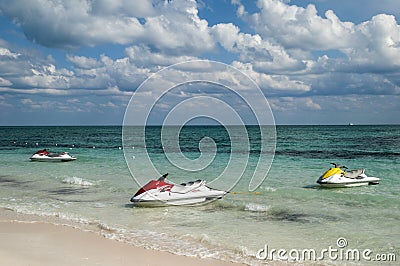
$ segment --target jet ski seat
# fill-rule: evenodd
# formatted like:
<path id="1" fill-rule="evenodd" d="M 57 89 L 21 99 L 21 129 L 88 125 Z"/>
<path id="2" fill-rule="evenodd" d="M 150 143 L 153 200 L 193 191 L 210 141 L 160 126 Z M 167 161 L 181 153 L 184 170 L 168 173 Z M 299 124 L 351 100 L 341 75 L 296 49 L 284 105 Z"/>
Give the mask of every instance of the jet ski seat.
<path id="1" fill-rule="evenodd" d="M 359 176 L 364 173 L 364 169 L 356 169 L 358 170 L 353 170 L 345 172 L 345 175 L 343 175 L 347 178 L 355 179 L 359 179 L 360 178 Z"/>
<path id="2" fill-rule="evenodd" d="M 202 182 L 203 181 L 199 179 L 195 181 L 191 181 L 186 183 L 182 183 L 179 185 L 184 186 L 191 186 L 195 184 L 198 184 Z"/>
<path id="3" fill-rule="evenodd" d="M 171 188 L 171 192 L 175 193 L 179 193 L 183 194 L 191 191 L 205 184 L 206 181 L 204 180 L 200 180 L 199 178 L 199 180 L 187 182 L 188 183 L 183 183 L 179 185 L 175 185 Z"/>

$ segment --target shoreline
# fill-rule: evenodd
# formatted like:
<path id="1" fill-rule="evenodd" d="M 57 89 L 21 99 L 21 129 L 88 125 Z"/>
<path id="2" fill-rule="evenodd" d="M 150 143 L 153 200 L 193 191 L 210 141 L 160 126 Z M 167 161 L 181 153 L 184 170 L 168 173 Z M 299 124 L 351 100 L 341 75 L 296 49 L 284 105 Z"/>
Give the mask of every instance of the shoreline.
<path id="1" fill-rule="evenodd" d="M 217 265 L 223 266 L 234 265 L 242 265 L 236 263 L 213 259 L 207 259 L 190 257 L 178 255 L 162 251 L 153 250 L 142 247 L 138 247 L 112 239 L 108 239 L 98 233 L 79 229 L 70 222 L 57 218 L 49 217 L 42 217 L 34 215 L 22 214 L 12 210 L 0 208 L 0 259 L 4 265 L 31 265 L 29 266 L 64 265 L 137 265 L 192 265 L 196 266 Z"/>

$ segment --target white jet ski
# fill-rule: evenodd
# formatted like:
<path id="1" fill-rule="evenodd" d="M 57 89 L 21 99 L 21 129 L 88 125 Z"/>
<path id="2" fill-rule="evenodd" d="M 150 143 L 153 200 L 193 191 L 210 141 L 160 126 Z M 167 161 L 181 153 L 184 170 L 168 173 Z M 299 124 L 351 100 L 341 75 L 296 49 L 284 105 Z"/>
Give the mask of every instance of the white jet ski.
<path id="1" fill-rule="evenodd" d="M 355 170 L 347 171 L 348 168 L 335 163 L 330 163 L 335 166 L 331 168 L 321 175 L 317 181 L 317 183 L 324 187 L 332 187 L 336 188 L 345 187 L 352 187 L 368 185 L 374 185 L 379 184 L 380 179 L 376 177 L 368 177 L 365 173 L 365 169 L 359 169 Z"/>
<path id="2" fill-rule="evenodd" d="M 168 174 L 165 174 L 157 180 L 152 180 L 144 186 L 138 190 L 136 194 L 129 200 L 137 206 L 154 206 L 177 205 L 194 205 L 206 203 L 216 199 L 220 199 L 228 192 L 212 189 L 205 185 L 206 181 L 204 180 L 198 180 L 185 183 L 178 185 L 168 183 L 164 181 Z"/>
<path id="3" fill-rule="evenodd" d="M 48 152 L 45 148 L 44 150 L 40 150 L 33 154 L 30 158 L 31 161 L 51 162 L 64 162 L 76 160 L 76 157 L 69 155 L 68 152 L 64 152 L 56 153 Z"/>

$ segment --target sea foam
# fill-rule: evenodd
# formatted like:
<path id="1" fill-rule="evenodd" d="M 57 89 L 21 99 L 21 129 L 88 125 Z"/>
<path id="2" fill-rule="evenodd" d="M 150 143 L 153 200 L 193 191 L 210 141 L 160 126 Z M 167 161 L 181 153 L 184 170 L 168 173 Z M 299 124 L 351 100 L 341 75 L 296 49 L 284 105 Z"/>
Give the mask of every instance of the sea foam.
<path id="1" fill-rule="evenodd" d="M 270 210 L 271 206 L 267 205 L 260 204 L 254 203 L 247 203 L 245 206 L 244 210 L 246 211 L 255 212 L 266 212 Z"/>
<path id="2" fill-rule="evenodd" d="M 83 179 L 78 177 L 72 176 L 74 177 L 68 177 L 62 180 L 63 184 L 64 183 L 75 185 L 86 186 L 90 186 L 94 185 L 94 183 Z"/>

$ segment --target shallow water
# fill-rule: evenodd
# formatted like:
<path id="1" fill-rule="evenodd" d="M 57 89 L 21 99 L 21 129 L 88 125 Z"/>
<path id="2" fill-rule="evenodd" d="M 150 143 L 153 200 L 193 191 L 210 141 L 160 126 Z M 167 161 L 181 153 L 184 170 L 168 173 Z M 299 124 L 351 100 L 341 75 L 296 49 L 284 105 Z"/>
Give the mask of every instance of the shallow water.
<path id="1" fill-rule="evenodd" d="M 169 179 L 176 183 L 202 178 L 218 187 L 230 186 L 233 181 L 229 179 L 214 180 L 215 176 L 227 171 L 231 173 L 243 173 L 238 183 L 224 199 L 203 206 L 185 207 L 139 208 L 130 204 L 129 199 L 140 188 L 132 177 L 125 160 L 120 127 L 0 127 L 0 206 L 21 212 L 62 217 L 82 224 L 93 223 L 104 229 L 107 237 L 143 246 L 189 256 L 208 257 L 254 264 L 268 262 L 255 257 L 256 253 L 267 245 L 271 249 L 314 249 L 319 251 L 330 246 L 338 248 L 336 241 L 341 237 L 346 239 L 348 249 L 370 249 L 375 253 L 392 253 L 399 257 L 400 237 L 400 201 L 399 197 L 400 179 L 398 174 L 400 158 L 400 126 L 278 126 L 276 153 L 268 176 L 255 193 L 247 191 L 249 183 L 261 152 L 258 127 L 246 127 L 250 140 L 250 148 L 236 140 L 229 141 L 229 131 L 221 127 L 184 127 L 181 132 L 178 149 L 160 141 L 160 127 L 146 127 L 146 146 L 132 145 L 132 151 L 136 156 L 132 163 L 140 175 L 137 180 L 156 178 L 141 156 L 147 151 L 156 169 L 161 173 L 170 172 Z M 320 189 L 314 181 L 329 167 L 329 162 L 337 162 L 352 168 L 366 168 L 367 175 L 381 177 L 381 185 L 340 189 Z M 52 151 L 67 151 L 78 158 L 75 162 L 63 163 L 29 162 L 29 156 L 36 151 L 45 148 Z M 193 160 L 201 158 L 198 163 L 212 162 L 201 171 L 184 171 L 179 167 L 197 167 Z M 199 145 L 200 140 L 207 136 L 215 142 L 207 140 Z M 180 157 L 180 150 L 186 158 Z"/>

